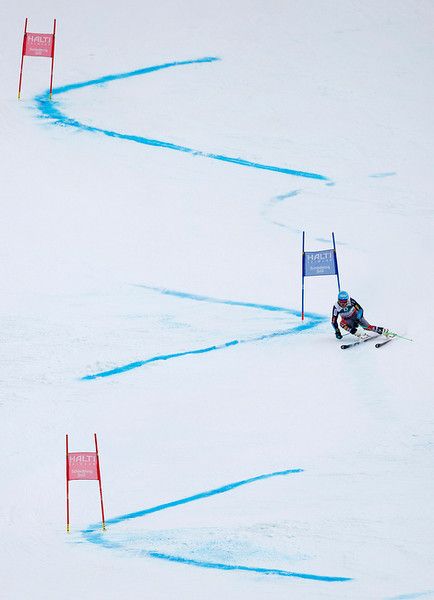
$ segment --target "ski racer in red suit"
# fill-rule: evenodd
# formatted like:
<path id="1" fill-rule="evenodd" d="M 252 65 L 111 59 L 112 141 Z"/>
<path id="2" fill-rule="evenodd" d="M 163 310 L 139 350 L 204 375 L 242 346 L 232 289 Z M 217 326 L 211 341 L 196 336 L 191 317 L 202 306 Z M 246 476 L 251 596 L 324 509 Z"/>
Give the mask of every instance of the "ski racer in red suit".
<path id="1" fill-rule="evenodd" d="M 357 332 L 359 324 L 364 330 L 386 335 L 389 333 L 387 329 L 369 324 L 363 315 L 363 309 L 357 301 L 350 297 L 347 291 L 340 291 L 337 302 L 333 307 L 331 323 L 335 331 L 335 335 L 337 339 L 341 339 L 342 335 L 339 326 L 354 335 L 361 336 L 362 334 Z M 340 317 L 340 323 L 338 326 L 338 317 Z"/>

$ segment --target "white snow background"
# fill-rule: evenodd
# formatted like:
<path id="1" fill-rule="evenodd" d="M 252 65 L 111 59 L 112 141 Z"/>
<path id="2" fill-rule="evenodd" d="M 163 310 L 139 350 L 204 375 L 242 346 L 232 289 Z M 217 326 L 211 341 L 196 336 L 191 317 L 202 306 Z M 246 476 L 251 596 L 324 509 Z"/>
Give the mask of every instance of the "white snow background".
<path id="1" fill-rule="evenodd" d="M 273 0 L 125 2 L 18 0 L 0 4 L 1 103 L 0 356 L 1 516 L 0 593 L 1 599 L 324 599 L 402 599 L 434 597 L 433 436 L 432 376 L 433 136 L 433 1 Z M 317 316 L 300 325 L 301 231 L 306 230 L 308 250 L 331 248 L 331 231 L 336 233 L 341 283 L 364 306 L 367 319 L 415 339 L 397 340 L 378 350 L 371 344 L 341 352 L 328 321 L 337 290 L 334 278 L 306 279 L 306 309 Z M 16 100 L 23 23 L 29 17 L 28 31 L 51 32 L 53 16 L 57 18 L 55 88 L 161 65 L 213 57 L 219 60 L 178 65 L 53 94 L 53 103 L 43 99 L 49 83 L 49 60 L 25 58 L 22 99 Z M 70 435 L 70 451 L 93 450 L 93 432 L 98 434 L 108 531 L 99 536 L 99 500 L 96 482 L 71 482 L 71 534 L 65 528 L 65 433 Z M 197 151 L 326 177 L 315 179 L 242 165 L 111 136 L 94 129 L 161 141 Z M 137 368 L 93 380 L 82 378 L 151 359 Z M 42 116 L 49 108 L 61 111 L 68 123 Z M 124 516 L 172 503 L 169 507 L 130 519 Z M 260 478 L 287 470 L 296 472 Z"/>

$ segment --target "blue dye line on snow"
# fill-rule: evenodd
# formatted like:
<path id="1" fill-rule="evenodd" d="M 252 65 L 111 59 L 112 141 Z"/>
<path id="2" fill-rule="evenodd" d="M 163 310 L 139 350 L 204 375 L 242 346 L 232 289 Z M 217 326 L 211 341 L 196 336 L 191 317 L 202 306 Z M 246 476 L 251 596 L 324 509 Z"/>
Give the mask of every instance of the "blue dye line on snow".
<path id="1" fill-rule="evenodd" d="M 150 363 L 164 361 L 189 355 L 202 354 L 236 345 L 241 342 L 237 340 L 233 340 L 220 345 L 216 345 L 204 348 L 169 354 L 165 355 L 160 355 L 144 360 L 133 362 L 110 370 L 88 375 L 82 377 L 81 380 L 92 380 L 98 378 L 104 378 L 119 374 L 138 368 Z"/>
<path id="2" fill-rule="evenodd" d="M 205 568 L 233 571 L 243 571 L 261 574 L 282 576 L 329 582 L 349 581 L 351 578 L 324 576 L 288 571 L 280 569 L 253 567 L 195 560 L 153 551 L 144 550 L 139 554 L 158 559 Z M 142 517 L 153 513 L 225 493 L 242 486 L 274 477 L 303 472 L 303 469 L 287 469 L 287 470 L 264 474 L 243 480 L 177 500 L 146 509 L 112 518 L 106 521 L 106 525 L 113 525 L 130 520 Z M 107 535 L 100 532 L 100 524 L 96 523 L 81 532 L 86 541 L 96 544 L 108 549 L 123 549 L 123 544 L 105 539 Z"/>
<path id="3" fill-rule="evenodd" d="M 274 197 L 271 201 L 272 203 L 277 202 L 281 202 L 291 197 L 297 196 L 302 190 L 293 190 L 295 191 L 288 192 L 288 193 L 277 196 Z"/>
<path id="4" fill-rule="evenodd" d="M 93 133 L 100 133 L 109 137 L 126 140 L 145 145 L 164 148 L 224 162 L 296 176 L 330 182 L 329 178 L 320 174 L 253 162 L 239 157 L 231 157 L 202 151 L 160 140 L 153 139 L 135 135 L 125 134 L 84 124 L 67 116 L 61 111 L 59 102 L 54 101 L 49 98 L 48 90 L 34 98 L 38 110 L 41 118 L 49 119 L 55 125 L 66 126 Z M 86 87 L 102 85 L 114 81 L 137 76 L 177 66 L 214 62 L 221 59 L 214 57 L 205 57 L 197 59 L 184 61 L 176 61 L 148 67 L 123 73 L 107 75 L 99 78 L 54 88 L 51 95 L 55 96 Z"/>
<path id="5" fill-rule="evenodd" d="M 350 581 L 352 578 L 329 576 L 324 576 L 305 573 L 295 572 L 279 569 L 269 568 L 251 567 L 239 565 L 234 565 L 219 563 L 215 563 L 204 561 L 200 561 L 154 552 L 150 552 L 147 554 L 151 557 L 160 559 L 199 567 L 203 568 L 216 569 L 228 571 L 241 571 L 267 575 L 273 575 L 285 577 L 289 577 L 326 582 L 335 582 Z"/>
<path id="6" fill-rule="evenodd" d="M 429 591 L 399 595 L 385 600 L 414 600 L 418 598 L 429 596 L 433 596 L 434 594 L 434 590 L 427 590 Z"/>
<path id="7" fill-rule="evenodd" d="M 315 327 L 325 320 L 325 317 L 312 313 L 307 313 L 305 316 L 310 320 L 306 323 L 288 329 L 280 330 L 266 334 L 249 338 L 231 340 L 218 345 L 214 345 L 202 348 L 155 356 L 147 359 L 137 361 L 108 370 L 80 377 L 82 381 L 86 381 L 118 375 L 141 367 L 152 363 L 165 361 L 186 356 L 204 354 L 241 344 L 264 341 L 279 337 L 296 334 Z M 264 305 L 244 302 L 225 300 L 202 296 L 142 285 L 137 287 L 142 287 L 146 289 L 159 292 L 163 294 L 200 301 L 226 304 L 234 306 L 241 306 L 249 308 L 254 308 L 269 311 L 277 311 L 299 316 L 301 312 L 290 309 L 268 305 Z"/>
<path id="8" fill-rule="evenodd" d="M 384 173 L 377 173 L 369 175 L 369 177 L 374 178 L 381 178 L 390 177 L 396 175 L 396 172 L 386 172 Z"/>
<path id="9" fill-rule="evenodd" d="M 229 484 L 177 500 L 173 501 L 150 508 L 127 514 L 107 520 L 105 525 L 111 525 L 133 519 L 164 510 L 210 497 L 228 492 L 242 486 L 250 484 L 259 481 L 279 476 L 285 476 L 290 474 L 303 472 L 303 469 L 289 469 L 260 475 Z M 100 528 L 100 524 L 94 524 L 81 533 L 86 534 L 91 533 Z"/>
<path id="10" fill-rule="evenodd" d="M 300 233 L 301 230 L 297 228 L 291 227 L 281 222 L 274 220 L 269 217 L 269 213 L 274 209 L 277 204 L 283 202 L 289 198 L 294 197 L 301 193 L 303 190 L 297 189 L 284 194 L 279 195 L 271 198 L 262 212 L 262 216 L 270 222 L 270 223 L 279 227 L 288 229 L 296 233 Z"/>
<path id="11" fill-rule="evenodd" d="M 136 287 L 144 288 L 151 291 L 155 291 L 162 294 L 198 301 L 217 304 L 223 304 L 233 306 L 239 306 L 249 308 L 253 308 L 267 311 L 287 313 L 296 316 L 301 317 L 301 312 L 297 310 L 271 305 L 221 299 L 212 297 L 182 292 L 165 288 L 136 284 Z M 321 321 L 325 318 L 321 315 L 313 313 L 305 313 L 308 318 Z"/>
<path id="12" fill-rule="evenodd" d="M 82 88 L 107 84 L 109 82 L 138 76 L 168 68 L 187 65 L 213 62 L 221 60 L 217 57 L 205 57 L 197 59 L 182 61 L 175 61 L 122 73 L 108 75 L 95 79 L 54 88 L 52 94 L 56 95 Z M 41 98 L 43 100 L 47 99 L 47 91 L 45 93 L 37 97 L 37 99 Z"/>

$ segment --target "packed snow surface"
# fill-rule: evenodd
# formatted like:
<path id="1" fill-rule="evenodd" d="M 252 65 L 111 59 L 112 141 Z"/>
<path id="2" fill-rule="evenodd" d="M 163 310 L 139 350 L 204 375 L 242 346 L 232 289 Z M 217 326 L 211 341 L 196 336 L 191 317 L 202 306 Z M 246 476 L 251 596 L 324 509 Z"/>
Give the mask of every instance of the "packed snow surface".
<path id="1" fill-rule="evenodd" d="M 433 85 L 432 1 L 237 1 L 83 2 L 18 0 L 0 4 L 0 47 L 3 67 L 0 100 L 2 199 L 0 239 L 1 382 L 0 419 L 2 501 L 0 579 L 3 599 L 262 599 L 398 600 L 434 597 L 433 434 L 431 322 L 433 234 Z M 414 340 L 397 339 L 378 350 L 370 343 L 342 352 L 328 321 L 338 288 L 334 277 L 306 278 L 306 319 L 301 321 L 301 232 L 306 231 L 306 250 L 330 249 L 335 232 L 341 285 L 364 306 L 366 318 Z M 70 482 L 71 533 L 65 533 L 65 433 L 72 451 L 93 451 L 93 432 L 98 434 L 107 530 L 102 530 L 97 482 Z M 31 32 L 50 32 L 54 16 L 57 20 L 54 90 L 49 100 L 50 60 L 25 57 L 21 101 L 16 98 L 24 17 Z"/>

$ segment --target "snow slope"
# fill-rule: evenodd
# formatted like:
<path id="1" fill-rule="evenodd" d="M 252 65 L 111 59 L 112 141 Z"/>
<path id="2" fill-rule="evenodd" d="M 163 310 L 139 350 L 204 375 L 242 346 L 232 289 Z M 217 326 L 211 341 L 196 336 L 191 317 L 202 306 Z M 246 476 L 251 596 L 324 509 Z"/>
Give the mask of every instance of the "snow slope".
<path id="1" fill-rule="evenodd" d="M 133 0 L 84 3 L 19 1 L 0 5 L 0 48 L 4 70 L 0 95 L 2 206 L 0 231 L 1 393 L 2 500 L 0 572 L 3 599 L 207 598 L 388 599 L 434 597 L 433 426 L 430 326 L 433 168 L 432 2 L 313 1 L 161 2 L 154 6 Z M 337 289 L 332 277 L 306 280 L 307 320 L 300 320 L 300 251 L 302 230 L 307 233 L 307 249 L 328 249 L 332 230 L 336 235 L 342 286 L 363 304 L 369 321 L 395 329 L 416 341 L 397 340 L 377 351 L 371 343 L 342 353 L 327 322 Z M 71 482 L 71 534 L 65 532 L 64 435 L 69 432 L 71 450 L 92 450 L 92 432 L 98 432 L 108 530 L 101 534 L 97 485 L 93 482 Z M 26 59 L 22 100 L 15 100 L 22 26 L 27 15 L 31 31 L 50 31 L 53 16 L 58 19 L 54 101 L 47 100 L 49 61 Z"/>

